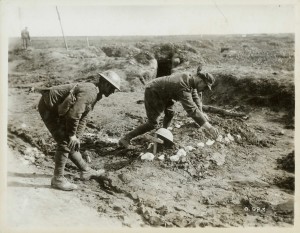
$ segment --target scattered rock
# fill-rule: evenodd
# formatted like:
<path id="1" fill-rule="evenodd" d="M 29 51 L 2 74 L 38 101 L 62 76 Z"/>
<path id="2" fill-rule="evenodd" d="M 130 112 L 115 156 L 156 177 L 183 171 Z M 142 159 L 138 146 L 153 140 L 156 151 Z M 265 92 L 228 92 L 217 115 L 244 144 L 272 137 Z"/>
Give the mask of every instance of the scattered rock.
<path id="1" fill-rule="evenodd" d="M 233 136 L 229 133 L 228 132 L 227 136 L 230 141 L 234 141 L 234 140 Z"/>
<path id="2" fill-rule="evenodd" d="M 212 160 L 213 161 L 219 166 L 223 165 L 225 163 L 225 159 L 226 155 L 216 152 L 214 153 L 210 156 L 207 157 L 208 160 Z"/>
<path id="3" fill-rule="evenodd" d="M 159 156 L 158 159 L 162 161 L 165 159 L 165 155 L 163 154 Z"/>
<path id="4" fill-rule="evenodd" d="M 242 139 L 240 135 L 238 134 L 237 133 L 236 138 L 239 142 L 241 139 Z"/>
<path id="5" fill-rule="evenodd" d="M 178 155 L 174 155 L 170 157 L 170 160 L 175 162 L 179 161 L 179 157 L 180 158 Z"/>
<path id="6" fill-rule="evenodd" d="M 187 220 L 182 217 L 177 217 L 177 218 L 173 220 L 173 224 L 179 227 L 184 227 L 188 224 Z"/>
<path id="7" fill-rule="evenodd" d="M 180 128 L 182 126 L 178 124 L 175 125 L 176 128 Z"/>
<path id="8" fill-rule="evenodd" d="M 160 218 L 156 216 L 150 216 L 148 220 L 149 223 L 153 226 L 160 226 L 164 224 L 164 223 L 161 218 Z"/>
<path id="9" fill-rule="evenodd" d="M 204 147 L 206 145 L 202 142 L 198 142 L 200 143 L 197 143 L 197 147 Z"/>
<path id="10" fill-rule="evenodd" d="M 210 146 L 214 144 L 214 142 L 216 141 L 212 140 L 209 139 L 206 143 L 206 145 Z"/>
<path id="11" fill-rule="evenodd" d="M 187 152 L 189 152 L 195 150 L 195 148 L 191 146 L 188 146 L 185 148 Z"/>
<path id="12" fill-rule="evenodd" d="M 148 153 L 142 154 L 141 159 L 144 160 L 149 161 L 153 161 L 153 160 L 155 156 L 151 153 L 147 152 Z"/>
<path id="13" fill-rule="evenodd" d="M 184 156 L 186 156 L 186 151 L 185 150 L 181 148 L 182 149 L 179 149 L 176 155 L 179 157 Z"/>
<path id="14" fill-rule="evenodd" d="M 225 143 L 227 143 L 227 144 L 231 142 L 229 138 L 227 137 L 224 138 Z"/>
<path id="15" fill-rule="evenodd" d="M 145 205 L 142 205 L 137 208 L 137 213 L 141 215 L 143 215 L 146 211 L 145 207 L 143 206 Z"/>
<path id="16" fill-rule="evenodd" d="M 186 162 L 187 160 L 187 158 L 186 157 L 182 157 L 181 160 L 182 162 Z"/>
<path id="17" fill-rule="evenodd" d="M 168 207 L 165 205 L 162 206 L 156 209 L 156 213 L 160 215 L 164 215 L 163 216 L 167 214 L 169 211 L 168 212 Z"/>
<path id="18" fill-rule="evenodd" d="M 223 136 L 221 135 L 219 135 L 217 139 L 216 140 L 216 141 L 221 142 L 223 142 Z"/>

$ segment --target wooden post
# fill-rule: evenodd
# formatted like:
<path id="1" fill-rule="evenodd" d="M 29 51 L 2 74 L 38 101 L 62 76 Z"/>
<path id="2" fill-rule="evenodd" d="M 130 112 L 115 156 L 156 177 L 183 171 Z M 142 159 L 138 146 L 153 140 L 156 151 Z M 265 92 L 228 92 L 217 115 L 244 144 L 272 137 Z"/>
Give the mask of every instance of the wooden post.
<path id="1" fill-rule="evenodd" d="M 153 154 L 156 155 L 157 151 L 157 142 L 154 142 L 153 150 Z M 157 137 L 156 133 L 154 137 L 157 138 Z"/>
<path id="2" fill-rule="evenodd" d="M 88 37 L 86 37 L 87 45 L 88 48 L 89 46 L 89 42 Z"/>
<path id="3" fill-rule="evenodd" d="M 61 21 L 60 16 L 57 5 L 56 7 L 56 9 L 58 16 L 58 17 L 60 24 L 63 37 L 66 49 L 68 50 L 68 48 L 67 43 L 65 38 L 63 29 Z"/>

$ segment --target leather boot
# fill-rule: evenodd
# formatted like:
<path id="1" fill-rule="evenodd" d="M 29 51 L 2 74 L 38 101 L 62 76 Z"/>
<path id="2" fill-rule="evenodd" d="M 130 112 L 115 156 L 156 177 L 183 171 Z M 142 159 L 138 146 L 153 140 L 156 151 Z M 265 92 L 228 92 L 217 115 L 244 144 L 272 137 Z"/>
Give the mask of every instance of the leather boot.
<path id="1" fill-rule="evenodd" d="M 67 162 L 68 158 L 68 152 L 56 151 L 55 158 L 55 163 L 54 176 L 51 180 L 51 186 L 54 188 L 66 191 L 70 191 L 76 189 L 77 189 L 77 185 L 70 183 L 64 176 L 64 172 L 65 166 Z"/>
<path id="2" fill-rule="evenodd" d="M 106 171 L 102 169 L 100 170 L 95 170 L 89 167 L 89 166 L 84 160 L 82 157 L 81 153 L 76 151 L 74 151 L 70 153 L 70 160 L 81 170 L 80 179 L 83 180 L 89 180 L 92 178 L 98 177 L 104 174 L 105 172 Z"/>
<path id="3" fill-rule="evenodd" d="M 80 179 L 83 180 L 90 180 L 91 178 L 95 178 L 101 176 L 105 173 L 105 170 L 101 169 L 99 170 L 95 170 L 91 168 L 89 168 L 85 171 L 81 171 Z"/>
<path id="4" fill-rule="evenodd" d="M 69 156 L 70 160 L 82 171 L 84 171 L 88 170 L 89 167 L 85 160 L 83 159 L 81 153 L 77 151 L 72 151 Z"/>
<path id="5" fill-rule="evenodd" d="M 119 140 L 119 145 L 124 147 L 127 148 L 130 144 L 130 140 L 133 138 L 145 133 L 154 129 L 155 127 L 155 126 L 148 122 L 139 126 L 138 127 L 127 134 L 125 136 Z"/>
<path id="6" fill-rule="evenodd" d="M 71 191 L 77 189 L 77 185 L 71 183 L 63 176 L 54 176 L 51 180 L 51 185 L 53 188 L 65 191 Z"/>
<path id="7" fill-rule="evenodd" d="M 173 116 L 165 116 L 163 120 L 163 128 L 167 129 L 170 125 L 173 118 Z"/>

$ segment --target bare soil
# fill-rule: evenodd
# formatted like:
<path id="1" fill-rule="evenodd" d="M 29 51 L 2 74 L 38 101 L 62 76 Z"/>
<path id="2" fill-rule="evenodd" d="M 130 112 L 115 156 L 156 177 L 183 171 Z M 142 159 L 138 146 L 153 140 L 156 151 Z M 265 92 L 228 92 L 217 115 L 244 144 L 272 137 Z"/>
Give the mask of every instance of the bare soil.
<path id="1" fill-rule="evenodd" d="M 9 55 L 9 68 L 8 146 L 12 152 L 8 156 L 16 159 L 12 162 L 17 165 L 8 169 L 8 195 L 15 198 L 33 196 L 43 209 L 48 205 L 54 205 L 55 210 L 60 209 L 60 223 L 77 224 L 63 221 L 69 219 L 69 205 L 79 210 L 78 216 L 87 213 L 92 225 L 101 224 L 130 227 L 145 226 L 178 227 L 200 227 L 277 226 L 292 226 L 294 222 L 294 154 L 294 39 L 292 35 L 260 35 L 262 36 L 242 37 L 175 38 L 163 39 L 156 38 L 140 39 L 115 39 L 113 44 L 104 39 L 96 38 L 90 39 L 91 48 L 83 48 L 82 40 L 71 40 L 69 52 L 58 46 L 61 41 L 42 38 L 34 40 L 31 48 L 27 51 L 23 51 L 11 40 Z M 245 112 L 248 117 L 231 117 L 218 114 L 208 113 L 212 124 L 218 128 L 222 136 L 232 135 L 233 140 L 217 142 L 209 146 L 205 143 L 210 139 L 186 114 L 180 105 L 176 105 L 177 114 L 172 123 L 175 146 L 168 148 L 161 148 L 153 161 L 141 160 L 140 154 L 151 150 L 146 140 L 138 137 L 133 143 L 141 147 L 132 151 L 119 148 L 116 143 L 122 135 L 146 120 L 145 110 L 139 100 L 143 99 L 143 85 L 140 80 L 141 76 L 146 77 L 146 81 L 154 78 L 156 72 L 150 62 L 153 58 L 157 59 L 161 72 L 166 72 L 170 57 L 173 51 L 179 51 L 182 61 L 177 70 L 191 70 L 196 68 L 199 61 L 204 63 L 205 70 L 214 74 L 217 80 L 213 93 L 204 93 L 204 103 L 230 110 Z M 55 145 L 39 116 L 36 108 L 40 95 L 35 93 L 27 94 L 29 86 L 49 86 L 62 83 L 84 81 L 92 74 L 110 68 L 119 73 L 123 80 L 122 91 L 101 100 L 96 106 L 90 117 L 82 143 L 82 152 L 92 159 L 91 166 L 97 169 L 106 168 L 108 181 L 102 178 L 85 182 L 79 181 L 77 168 L 71 162 L 67 166 L 68 178 L 81 188 L 77 191 L 67 193 L 49 189 L 50 179 L 54 166 L 53 157 Z M 195 148 L 177 162 L 173 162 L 169 159 L 181 148 L 187 150 L 188 145 Z M 75 202 L 68 205 L 55 202 L 58 198 L 64 200 L 71 199 Z M 15 208 L 20 208 L 21 203 L 8 206 L 8 210 L 13 213 Z M 18 221 L 21 225 L 34 223 L 25 219 Z M 157 158 L 162 154 L 166 155 L 163 161 Z M 49 216 L 49 212 L 42 212 L 42 216 Z M 204 148 L 198 145 L 204 142 Z M 150 56 L 144 55 L 148 51 Z"/>

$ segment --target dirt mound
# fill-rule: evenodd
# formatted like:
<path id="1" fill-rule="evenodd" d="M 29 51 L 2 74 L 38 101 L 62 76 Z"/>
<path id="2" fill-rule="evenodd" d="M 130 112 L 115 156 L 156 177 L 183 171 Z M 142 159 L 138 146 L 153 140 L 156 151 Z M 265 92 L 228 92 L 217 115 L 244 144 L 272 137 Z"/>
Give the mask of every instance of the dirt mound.
<path id="1" fill-rule="evenodd" d="M 287 176 L 285 177 L 276 177 L 274 180 L 274 184 L 283 189 L 285 189 L 291 191 L 293 193 L 295 190 L 295 177 L 293 176 Z"/>
<path id="2" fill-rule="evenodd" d="M 102 46 L 101 48 L 104 53 L 109 57 L 129 57 L 134 56 L 140 52 L 140 49 L 137 48 L 133 46 L 115 45 L 109 45 L 105 46 Z"/>
<path id="3" fill-rule="evenodd" d="M 174 57 L 178 58 L 179 63 L 176 68 L 176 72 L 185 70 L 194 72 L 199 63 L 204 64 L 204 70 L 215 74 L 217 81 L 214 92 L 218 98 L 207 94 L 207 102 L 222 104 L 226 103 L 235 104 L 245 103 L 257 106 L 270 106 L 276 108 L 286 108 L 290 113 L 290 118 L 293 122 L 294 108 L 294 96 L 293 73 L 288 71 L 293 71 L 294 66 L 293 57 L 293 37 L 266 37 L 229 37 L 226 41 L 224 38 L 214 37 L 210 39 L 202 38 L 164 43 L 155 43 L 148 40 L 143 40 L 137 43 L 127 44 L 98 44 L 93 40 L 93 46 L 82 48 L 75 47 L 68 50 L 61 48 L 49 48 L 45 49 L 32 47 L 27 51 L 21 50 L 19 46 L 10 45 L 9 56 L 9 61 L 14 61 L 9 76 L 9 85 L 24 85 L 28 83 L 40 83 L 44 82 L 53 83 L 63 83 L 67 81 L 82 80 L 95 73 L 109 69 L 113 69 L 119 73 L 123 80 L 122 91 L 128 91 L 143 90 L 144 83 L 156 77 L 167 75 L 171 74 L 173 66 L 172 61 Z M 223 47 L 227 51 L 220 52 Z M 220 65 L 225 67 L 220 70 Z"/>
<path id="4" fill-rule="evenodd" d="M 256 78 L 251 74 L 247 73 L 238 75 L 227 74 L 222 71 L 214 72 L 213 73 L 216 78 L 212 93 L 205 92 L 204 97 L 205 103 L 209 103 L 221 105 L 227 105 L 229 104 L 234 105 L 249 104 L 255 106 L 269 107 L 274 110 L 277 111 L 284 109 L 288 112 L 288 122 L 292 125 L 294 121 L 295 101 L 295 87 L 292 80 L 284 80 L 274 77 L 269 73 L 268 77 L 262 77 L 260 73 Z"/>
<path id="5" fill-rule="evenodd" d="M 282 169 L 289 172 L 294 173 L 295 171 L 295 156 L 294 151 L 290 153 L 286 156 L 280 159 L 278 159 L 278 168 Z"/>

